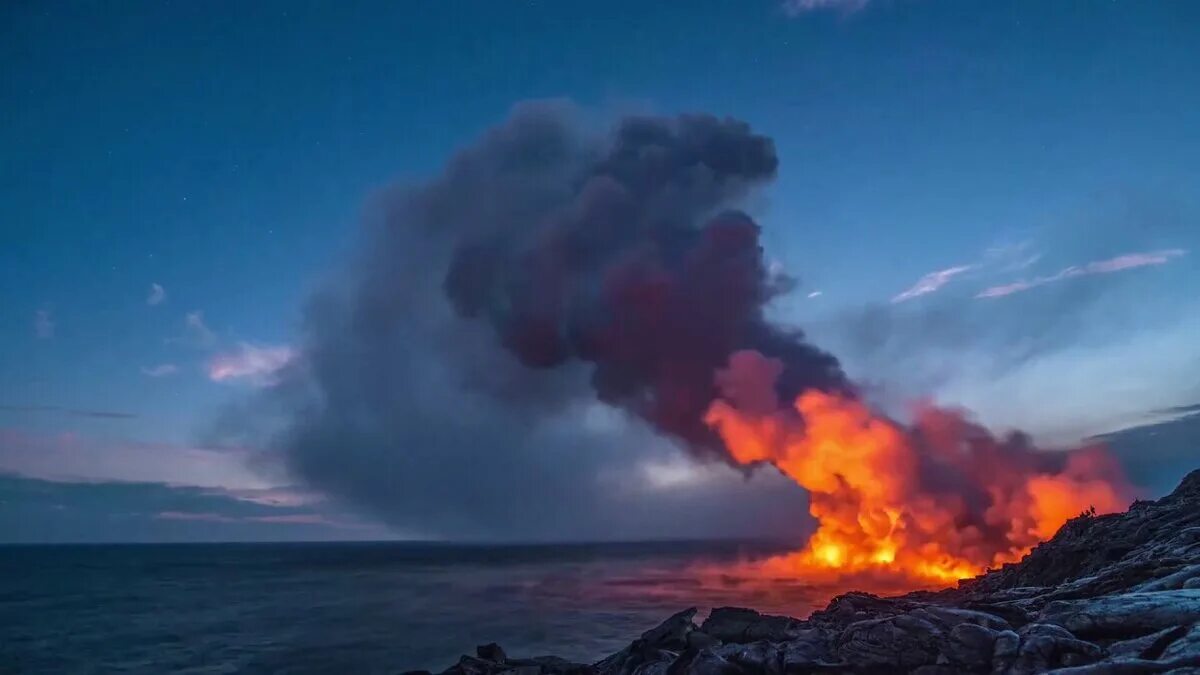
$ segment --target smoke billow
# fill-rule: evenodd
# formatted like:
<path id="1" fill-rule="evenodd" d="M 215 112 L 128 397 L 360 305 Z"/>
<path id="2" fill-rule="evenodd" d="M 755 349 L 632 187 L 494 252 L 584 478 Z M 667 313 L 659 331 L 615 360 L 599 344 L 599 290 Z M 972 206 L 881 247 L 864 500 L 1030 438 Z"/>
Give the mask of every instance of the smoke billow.
<path id="1" fill-rule="evenodd" d="M 529 536 L 676 536 L 792 530 L 804 526 L 802 494 L 774 475 L 723 483 L 650 499 L 629 486 L 639 461 L 671 454 L 667 437 L 695 455 L 728 459 L 716 434 L 702 420 L 716 394 L 714 374 L 737 349 L 752 349 L 785 364 L 776 384 L 783 399 L 810 388 L 847 393 L 851 388 L 834 358 L 806 343 L 800 333 L 768 324 L 763 307 L 793 283 L 765 267 L 756 222 L 736 208 L 740 199 L 775 175 L 777 161 L 772 142 L 740 121 L 704 116 L 626 118 L 607 134 L 588 134 L 565 105 L 526 104 L 453 158 L 440 175 L 425 185 L 391 190 L 371 204 L 364 246 L 342 280 L 314 296 L 305 313 L 305 356 L 266 394 L 280 427 L 271 440 L 294 474 L 346 501 L 369 509 L 399 528 L 467 536 L 503 536 L 514 521 Z M 649 424 L 629 424 L 618 410 Z"/>
<path id="2" fill-rule="evenodd" d="M 283 417 L 273 442 L 295 474 L 339 499 L 372 511 L 405 532 L 480 537 L 572 538 L 795 533 L 809 522 L 784 476 L 806 489 L 818 528 L 800 558 L 806 568 L 902 569 L 913 580 L 944 582 L 1018 556 L 1088 504 L 1109 509 L 1124 497 L 1123 484 L 1104 455 L 1083 450 L 1053 457 L 1035 452 L 1021 436 L 1000 443 L 956 411 L 927 412 L 909 427 L 869 411 L 833 356 L 807 343 L 800 332 L 767 322 L 766 306 L 794 284 L 765 266 L 758 225 L 736 206 L 751 191 L 774 177 L 778 163 L 772 142 L 738 121 L 703 115 L 623 118 L 608 134 L 586 134 L 565 106 L 526 105 L 451 160 L 441 175 L 426 184 L 382 194 L 368 220 L 365 245 L 340 284 L 328 286 L 307 307 L 304 353 L 268 392 L 265 402 Z M 723 461 L 671 465 L 669 441 L 696 457 Z M 779 468 L 739 482 L 737 466 L 762 464 Z"/>
<path id="3" fill-rule="evenodd" d="M 777 163 L 772 142 L 740 122 L 705 116 L 683 116 L 675 119 L 634 118 L 621 121 L 611 139 L 571 162 L 575 171 L 561 187 L 563 200 L 518 220 L 485 221 L 457 240 L 443 286 L 461 316 L 487 320 L 505 347 L 527 366 L 545 370 L 580 360 L 591 365 L 590 381 L 600 401 L 628 410 L 698 450 L 717 450 L 720 446 L 701 418 L 716 394 L 714 374 L 737 349 L 753 349 L 783 362 L 779 393 L 787 398 L 809 388 L 845 390 L 849 387 L 835 358 L 805 343 L 800 332 L 782 330 L 764 321 L 763 306 L 791 284 L 770 275 L 764 266 L 758 225 L 746 214 L 728 209 L 751 188 L 774 177 Z M 553 157 L 564 147 L 556 142 L 550 152 L 534 146 L 515 149 L 527 157 Z"/>

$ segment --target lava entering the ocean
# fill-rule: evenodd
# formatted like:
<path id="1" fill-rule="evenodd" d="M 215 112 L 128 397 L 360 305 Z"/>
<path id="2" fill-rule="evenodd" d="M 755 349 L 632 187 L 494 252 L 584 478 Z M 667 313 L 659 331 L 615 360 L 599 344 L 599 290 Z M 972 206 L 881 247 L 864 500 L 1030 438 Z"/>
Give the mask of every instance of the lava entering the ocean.
<path id="1" fill-rule="evenodd" d="M 791 408 L 779 406 L 772 387 L 782 365 L 755 352 L 737 352 L 717 378 L 724 397 L 713 402 L 704 420 L 720 435 L 732 458 L 742 464 L 769 463 L 810 492 L 810 512 L 819 525 L 802 551 L 769 561 L 766 571 L 805 579 L 817 584 L 848 584 L 884 592 L 943 587 L 1024 556 L 1035 544 L 1050 537 L 1070 518 L 1092 509 L 1103 514 L 1129 505 L 1129 489 L 1118 465 L 1100 446 L 1062 452 L 1043 452 L 1018 433 L 1001 440 L 957 411 L 925 405 L 908 427 L 872 412 L 863 402 L 839 395 L 810 390 L 798 395 Z"/>

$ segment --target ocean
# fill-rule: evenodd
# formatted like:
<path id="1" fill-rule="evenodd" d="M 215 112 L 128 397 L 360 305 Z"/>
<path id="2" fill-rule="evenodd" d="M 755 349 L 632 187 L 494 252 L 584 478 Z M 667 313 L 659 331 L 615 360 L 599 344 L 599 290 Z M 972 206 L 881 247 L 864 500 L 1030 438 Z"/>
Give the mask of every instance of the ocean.
<path id="1" fill-rule="evenodd" d="M 496 641 L 514 656 L 553 654 L 588 663 L 612 652 L 674 612 L 687 607 L 746 606 L 769 612 L 805 615 L 824 599 L 802 584 L 761 583 L 732 571 L 740 564 L 784 551 L 779 545 L 757 542 L 701 542 L 492 546 L 384 543 L 0 546 L 0 674 L 79 673 L 396 673 L 409 669 L 443 670 L 478 644 Z"/>

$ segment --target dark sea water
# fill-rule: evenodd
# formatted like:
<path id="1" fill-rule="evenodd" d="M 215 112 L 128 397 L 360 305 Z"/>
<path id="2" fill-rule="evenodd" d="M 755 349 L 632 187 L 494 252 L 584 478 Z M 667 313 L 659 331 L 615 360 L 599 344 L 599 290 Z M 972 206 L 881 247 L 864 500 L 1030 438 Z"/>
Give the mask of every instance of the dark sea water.
<path id="1" fill-rule="evenodd" d="M 733 571 L 738 564 L 782 551 L 769 544 L 719 542 L 512 546 L 466 546 L 399 543 L 37 546 L 0 547 L 0 673 L 396 673 L 406 669 L 442 670 L 478 644 L 497 640 L 513 656 L 552 654 L 589 662 L 615 651 L 671 613 L 691 605 L 707 608 L 729 604 L 800 615 L 809 613 L 818 599 L 803 585 L 764 584 Z"/>

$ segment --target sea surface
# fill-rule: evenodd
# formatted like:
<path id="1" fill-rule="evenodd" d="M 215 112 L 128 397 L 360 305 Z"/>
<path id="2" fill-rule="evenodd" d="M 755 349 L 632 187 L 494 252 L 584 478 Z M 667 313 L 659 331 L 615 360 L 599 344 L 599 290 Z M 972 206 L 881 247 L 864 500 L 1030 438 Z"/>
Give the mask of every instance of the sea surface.
<path id="1" fill-rule="evenodd" d="M 800 583 L 762 583 L 741 573 L 747 563 L 784 551 L 779 545 L 749 542 L 660 543 L 496 546 L 398 543 L 0 546 L 0 673 L 398 673 L 411 668 L 441 671 L 479 644 L 497 641 L 513 656 L 554 654 L 589 663 L 616 650 L 672 613 L 686 607 L 749 606 L 761 611 L 805 615 L 825 600 Z"/>

